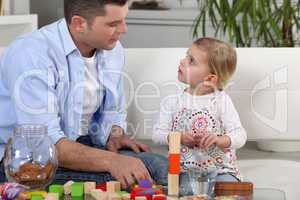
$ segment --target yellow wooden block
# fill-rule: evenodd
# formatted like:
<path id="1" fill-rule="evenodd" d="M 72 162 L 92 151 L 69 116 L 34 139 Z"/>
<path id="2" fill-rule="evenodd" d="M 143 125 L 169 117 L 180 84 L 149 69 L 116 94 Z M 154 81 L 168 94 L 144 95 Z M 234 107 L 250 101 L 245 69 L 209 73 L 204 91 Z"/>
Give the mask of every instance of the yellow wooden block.
<path id="1" fill-rule="evenodd" d="M 43 197 L 44 199 L 46 197 L 47 193 L 48 192 L 42 191 L 30 191 L 22 193 L 25 194 L 30 200 L 33 195 L 38 196 L 38 195 Z"/>
<path id="2" fill-rule="evenodd" d="M 174 132 L 170 133 L 168 137 L 169 137 L 169 154 L 179 154 L 180 152 L 181 137 L 181 133 L 177 132 Z"/>
<path id="3" fill-rule="evenodd" d="M 121 186 L 120 182 L 114 181 L 110 181 L 106 183 L 107 189 L 106 187 L 107 191 L 107 192 L 111 192 L 112 193 L 120 191 L 121 187 Z"/>
<path id="4" fill-rule="evenodd" d="M 96 182 L 85 182 L 84 185 L 84 193 L 86 194 L 90 194 L 91 192 L 91 190 L 96 189 Z"/>
<path id="5" fill-rule="evenodd" d="M 173 196 L 178 196 L 179 194 L 179 175 L 175 174 L 168 174 L 168 195 Z"/>

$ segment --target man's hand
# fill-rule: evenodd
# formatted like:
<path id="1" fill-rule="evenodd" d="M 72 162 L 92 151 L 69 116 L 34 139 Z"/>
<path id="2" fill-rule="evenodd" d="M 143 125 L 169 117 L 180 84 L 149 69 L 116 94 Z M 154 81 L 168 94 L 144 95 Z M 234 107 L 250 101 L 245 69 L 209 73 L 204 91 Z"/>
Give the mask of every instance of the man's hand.
<path id="1" fill-rule="evenodd" d="M 114 178 L 121 183 L 122 188 L 126 189 L 127 188 L 131 186 L 138 181 L 143 179 L 147 179 L 153 182 L 153 181 L 148 171 L 143 162 L 139 159 L 134 157 L 117 154 L 111 159 L 109 170 L 109 171 Z"/>
<path id="2" fill-rule="evenodd" d="M 123 130 L 119 127 L 117 126 L 113 126 L 112 131 L 112 132 L 107 143 L 107 148 L 109 151 L 116 152 L 121 149 L 124 148 L 128 148 L 132 150 L 137 153 L 144 152 L 149 152 L 151 151 L 149 147 L 146 145 L 135 140 L 128 138 L 125 134 L 124 136 Z"/>

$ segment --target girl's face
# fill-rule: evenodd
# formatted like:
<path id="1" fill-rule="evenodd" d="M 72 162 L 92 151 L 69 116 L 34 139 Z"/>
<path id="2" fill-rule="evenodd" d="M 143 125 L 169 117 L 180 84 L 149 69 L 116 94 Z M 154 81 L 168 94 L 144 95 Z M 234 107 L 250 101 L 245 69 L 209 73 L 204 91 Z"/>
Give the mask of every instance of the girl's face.
<path id="1" fill-rule="evenodd" d="M 178 80 L 189 85 L 193 88 L 198 88 L 199 84 L 204 82 L 205 81 L 209 81 L 210 77 L 210 75 L 215 76 L 213 75 L 212 75 L 209 68 L 208 63 L 207 53 L 202 50 L 195 45 L 191 45 L 193 46 L 188 50 L 185 58 L 184 58 L 180 61 L 180 65 L 178 71 Z"/>

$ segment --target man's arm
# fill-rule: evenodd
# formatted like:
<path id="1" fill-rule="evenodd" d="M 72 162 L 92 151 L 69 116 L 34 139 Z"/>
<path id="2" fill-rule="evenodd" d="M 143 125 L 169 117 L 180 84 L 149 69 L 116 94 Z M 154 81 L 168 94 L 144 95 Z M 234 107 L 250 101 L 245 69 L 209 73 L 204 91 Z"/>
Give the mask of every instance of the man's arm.
<path id="1" fill-rule="evenodd" d="M 59 165 L 62 167 L 82 171 L 105 172 L 109 172 L 116 180 L 120 181 L 123 188 L 127 188 L 138 180 L 147 179 L 152 180 L 150 175 L 147 169 L 143 163 L 140 159 L 115 153 L 94 148 L 63 138 L 56 143 L 57 151 L 58 149 Z"/>
<path id="2" fill-rule="evenodd" d="M 94 148 L 63 138 L 57 142 L 56 146 L 58 153 L 59 166 L 75 170 L 85 171 L 102 172 L 108 172 L 111 161 L 113 159 L 116 157 L 115 153 Z"/>
<path id="3" fill-rule="evenodd" d="M 151 150 L 147 145 L 130 138 L 124 134 L 124 130 L 120 127 L 116 125 L 112 125 L 112 130 L 108 139 L 107 145 L 107 149 L 110 151 L 115 152 L 117 153 L 119 149 L 126 148 L 132 149 L 135 153 L 146 152 L 150 152 Z"/>

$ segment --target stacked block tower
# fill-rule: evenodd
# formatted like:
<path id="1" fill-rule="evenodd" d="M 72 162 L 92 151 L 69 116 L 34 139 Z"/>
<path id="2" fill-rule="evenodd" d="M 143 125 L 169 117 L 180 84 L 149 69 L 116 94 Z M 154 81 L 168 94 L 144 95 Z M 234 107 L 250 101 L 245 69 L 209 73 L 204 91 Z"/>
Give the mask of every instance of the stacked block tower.
<path id="1" fill-rule="evenodd" d="M 179 196 L 179 185 L 180 165 L 180 150 L 181 138 L 181 134 L 177 132 L 174 132 L 169 134 L 169 165 L 168 184 L 168 195 L 171 196 Z"/>

